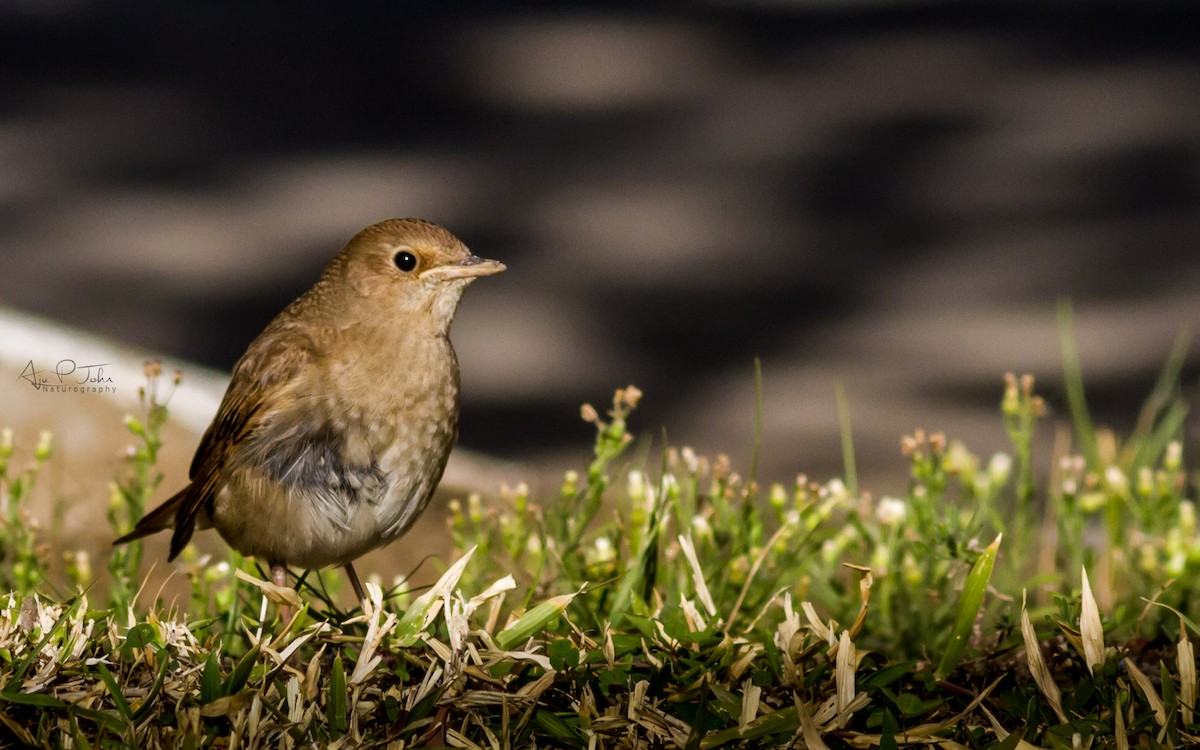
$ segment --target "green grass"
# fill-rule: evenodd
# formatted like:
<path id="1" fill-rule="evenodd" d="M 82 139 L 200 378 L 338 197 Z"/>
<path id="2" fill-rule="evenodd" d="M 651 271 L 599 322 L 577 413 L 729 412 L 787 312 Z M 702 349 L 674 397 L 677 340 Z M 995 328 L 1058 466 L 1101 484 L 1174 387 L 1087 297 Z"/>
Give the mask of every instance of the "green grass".
<path id="1" fill-rule="evenodd" d="M 183 556 L 193 595 L 185 611 L 168 611 L 135 596 L 141 553 L 136 544 L 109 560 L 105 602 L 91 602 L 86 558 L 57 586 L 76 595 L 55 596 L 24 501 L 51 450 L 48 436 L 28 457 L 17 456 L 8 432 L 0 443 L 0 581 L 12 594 L 0 599 L 0 745 L 122 747 L 462 746 L 467 747 L 903 747 L 1181 747 L 1200 740 L 1192 643 L 1199 610 L 1200 544 L 1191 482 L 1182 463 L 1183 404 L 1177 387 L 1188 340 L 1175 348 L 1132 433 L 1123 437 L 1092 425 L 1067 309 L 1061 317 L 1071 426 L 1060 426 L 1050 476 L 1039 476 L 1036 433 L 1046 410 L 1031 376 L 1007 376 L 998 391 L 997 433 L 1009 435 L 1010 452 L 981 457 L 951 437 L 917 430 L 900 442 L 912 479 L 903 497 L 874 497 L 856 481 L 847 401 L 839 395 L 847 477 L 760 485 L 723 456 L 701 457 L 686 447 L 630 450 L 638 389 L 621 389 L 609 409 L 582 408 L 596 435 L 591 463 L 564 476 L 558 494 L 534 498 L 526 488 L 452 503 L 447 520 L 456 549 L 441 580 L 428 591 L 383 591 L 371 584 L 367 611 L 339 612 L 323 589 L 279 590 L 236 554 L 218 564 Z M 151 365 L 141 416 L 126 421 L 135 446 L 109 500 L 114 534 L 127 529 L 159 484 L 155 461 L 167 412 Z M 278 620 L 278 605 L 300 604 L 290 623 Z"/>

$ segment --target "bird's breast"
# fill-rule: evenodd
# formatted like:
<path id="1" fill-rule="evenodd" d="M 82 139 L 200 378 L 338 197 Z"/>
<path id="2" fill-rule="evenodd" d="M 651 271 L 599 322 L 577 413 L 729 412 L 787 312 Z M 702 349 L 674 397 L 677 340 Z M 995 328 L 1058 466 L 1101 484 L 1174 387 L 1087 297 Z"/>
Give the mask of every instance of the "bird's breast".
<path id="1" fill-rule="evenodd" d="M 459 373 L 452 348 L 443 336 L 388 352 L 382 349 L 343 352 L 327 359 L 310 388 L 298 388 L 293 403 L 269 417 L 226 469 L 226 489 L 218 498 L 215 525 L 235 549 L 277 562 L 313 568 L 346 562 L 402 534 L 425 508 L 441 477 L 457 431 Z"/>

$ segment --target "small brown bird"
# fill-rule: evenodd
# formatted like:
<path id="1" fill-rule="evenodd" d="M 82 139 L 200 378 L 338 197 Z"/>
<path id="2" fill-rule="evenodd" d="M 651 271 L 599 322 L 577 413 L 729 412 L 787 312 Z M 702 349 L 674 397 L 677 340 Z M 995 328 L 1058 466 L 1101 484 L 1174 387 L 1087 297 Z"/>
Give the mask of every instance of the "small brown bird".
<path id="1" fill-rule="evenodd" d="M 365 596 L 351 561 L 402 536 L 426 506 L 441 477 L 457 433 L 459 410 L 459 365 L 447 334 L 464 289 L 473 279 L 506 270 L 502 263 L 475 257 L 456 237 L 436 225 L 413 218 L 376 223 L 357 234 L 328 266 L 316 284 L 281 312 L 249 346 L 236 365 L 219 411 L 201 441 L 190 467 L 189 484 L 139 521 L 133 531 L 113 542 L 118 545 L 173 526 L 169 560 L 176 558 L 197 528 L 214 527 L 232 548 L 269 563 L 276 584 L 284 585 L 287 565 L 313 569 L 342 564 L 361 602 Z"/>

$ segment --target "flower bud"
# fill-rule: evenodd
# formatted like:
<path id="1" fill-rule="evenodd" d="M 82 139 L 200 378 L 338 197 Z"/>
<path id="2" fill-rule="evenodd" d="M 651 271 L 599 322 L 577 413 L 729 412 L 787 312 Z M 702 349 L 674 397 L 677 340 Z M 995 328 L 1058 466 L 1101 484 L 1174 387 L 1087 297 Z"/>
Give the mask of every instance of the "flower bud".
<path id="1" fill-rule="evenodd" d="M 579 475 L 577 471 L 573 470 L 569 470 L 564 473 L 563 480 L 560 491 L 563 497 L 572 497 L 578 493 L 578 489 Z"/>
<path id="2" fill-rule="evenodd" d="M 525 515 L 528 509 L 529 489 L 527 482 L 522 481 L 517 484 L 513 501 L 515 510 L 518 515 Z"/>
<path id="3" fill-rule="evenodd" d="M 1197 519 L 1195 505 L 1192 501 L 1184 500 L 1179 503 L 1179 529 L 1185 537 L 1191 538 L 1195 535 L 1197 526 Z"/>
<path id="4" fill-rule="evenodd" d="M 788 504 L 788 498 L 786 490 L 782 484 L 778 483 L 773 483 L 770 488 L 768 498 L 770 506 L 777 511 L 781 510 Z"/>
<path id="5" fill-rule="evenodd" d="M 598 423 L 599 419 L 599 415 L 596 409 L 590 404 L 585 403 L 581 407 L 580 413 L 582 420 L 587 423 L 594 424 Z"/>
<path id="6" fill-rule="evenodd" d="M 1182 463 L 1182 447 L 1180 441 L 1171 441 L 1168 445 L 1164 455 L 1163 464 L 1165 468 L 1171 471 L 1178 471 Z"/>
<path id="7" fill-rule="evenodd" d="M 1020 394 L 1016 378 L 1013 373 L 1006 373 L 1004 377 L 1005 381 L 1005 389 L 1001 404 L 1002 412 L 1007 416 L 1016 416 L 1020 410 Z"/>
<path id="8" fill-rule="evenodd" d="M 40 463 L 45 461 L 51 456 L 53 445 L 52 433 L 48 430 L 44 430 L 39 433 L 39 438 L 35 450 L 35 460 Z"/>

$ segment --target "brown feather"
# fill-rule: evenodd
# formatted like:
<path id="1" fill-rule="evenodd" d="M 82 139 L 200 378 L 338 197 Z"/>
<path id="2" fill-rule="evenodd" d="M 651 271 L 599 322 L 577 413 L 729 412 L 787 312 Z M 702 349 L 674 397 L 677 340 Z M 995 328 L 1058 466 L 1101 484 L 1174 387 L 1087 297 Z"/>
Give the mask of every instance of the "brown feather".
<path id="1" fill-rule="evenodd" d="M 173 560 L 186 545 L 193 534 L 197 516 L 203 511 L 210 513 L 214 497 L 220 486 L 222 473 L 235 451 L 254 431 L 260 417 L 278 389 L 285 386 L 310 358 L 311 347 L 306 339 L 294 334 L 277 338 L 262 336 L 255 341 L 235 366 L 231 382 L 213 423 L 206 432 L 193 459 L 189 477 L 192 481 L 176 508 L 169 560 Z"/>
<path id="2" fill-rule="evenodd" d="M 191 489 L 191 485 L 189 484 L 166 501 L 148 513 L 139 520 L 132 531 L 114 541 L 113 545 L 120 545 L 172 527 L 175 522 L 176 514 L 186 495 Z"/>

